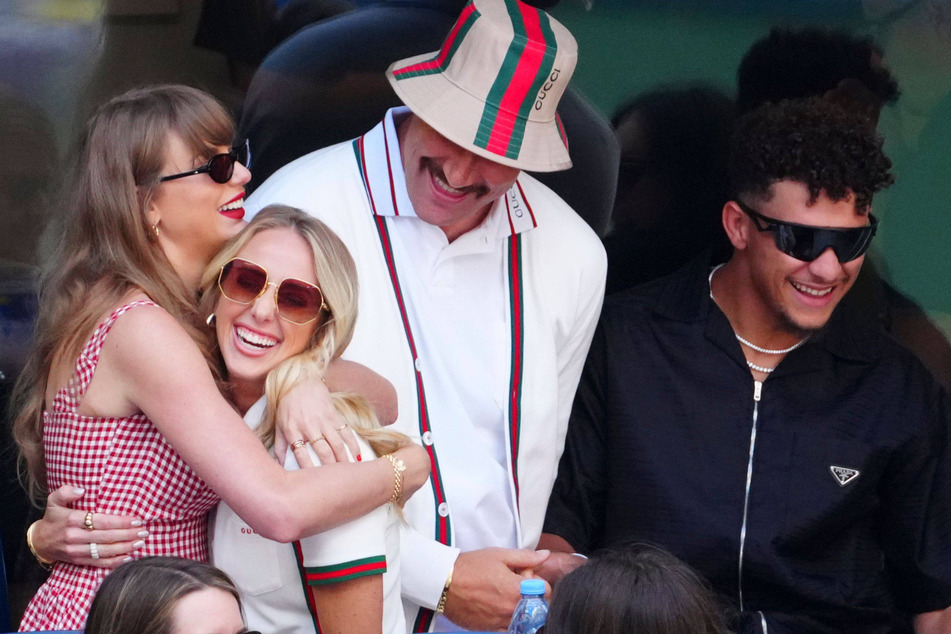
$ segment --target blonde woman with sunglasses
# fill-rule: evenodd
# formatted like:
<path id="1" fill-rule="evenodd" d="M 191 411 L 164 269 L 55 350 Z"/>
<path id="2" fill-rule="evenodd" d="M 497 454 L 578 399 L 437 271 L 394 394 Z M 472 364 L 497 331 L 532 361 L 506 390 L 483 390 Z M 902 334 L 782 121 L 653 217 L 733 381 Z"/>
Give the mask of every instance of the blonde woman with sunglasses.
<path id="1" fill-rule="evenodd" d="M 206 514 L 222 498 L 259 534 L 284 543 L 363 515 L 393 498 L 394 483 L 401 481 L 403 496 L 424 484 L 430 465 L 424 450 L 410 445 L 394 452 L 407 469 L 400 475 L 387 460 L 287 472 L 275 462 L 218 389 L 212 339 L 194 303 L 202 272 L 223 243 L 242 229 L 244 186 L 250 176 L 240 147 L 232 150 L 233 123 L 220 104 L 203 92 L 181 86 L 161 86 L 131 91 L 101 106 L 87 125 L 67 194 L 64 240 L 45 272 L 34 349 L 16 387 L 14 432 L 34 495 L 54 492 L 48 503 L 48 522 L 32 526 L 26 537 L 42 561 L 54 561 L 52 575 L 29 604 L 21 629 L 81 629 L 93 594 L 110 569 L 128 557 L 159 555 L 207 559 Z M 370 392 L 385 393 L 385 381 L 367 370 L 346 366 L 338 374 L 369 381 Z M 319 393 L 319 381 L 289 394 L 288 402 Z M 325 380 L 333 386 L 339 378 L 328 373 Z"/>
<path id="2" fill-rule="evenodd" d="M 263 209 L 239 235 L 227 243 L 203 275 L 202 313 L 212 317 L 233 401 L 266 446 L 273 447 L 276 408 L 287 391 L 308 377 L 320 376 L 331 361 L 339 357 L 352 337 L 357 314 L 357 277 L 352 257 L 338 237 L 325 224 L 294 208 L 275 205 Z M 231 576 L 243 595 L 249 628 L 273 634 L 289 634 L 319 630 L 324 634 L 359 632 L 363 634 L 402 634 L 405 630 L 399 583 L 399 510 L 396 504 L 385 505 L 356 520 L 291 545 L 276 543 L 255 533 L 226 503 L 218 506 L 211 544 L 213 563 Z M 333 393 L 334 406 L 360 436 L 362 458 L 390 464 L 392 452 L 410 442 L 405 435 L 381 429 L 364 398 L 352 394 Z M 298 467 L 293 454 L 287 455 L 288 468 Z M 396 483 L 391 501 L 398 502 L 400 483 Z M 310 445 L 323 444 L 317 438 Z"/>

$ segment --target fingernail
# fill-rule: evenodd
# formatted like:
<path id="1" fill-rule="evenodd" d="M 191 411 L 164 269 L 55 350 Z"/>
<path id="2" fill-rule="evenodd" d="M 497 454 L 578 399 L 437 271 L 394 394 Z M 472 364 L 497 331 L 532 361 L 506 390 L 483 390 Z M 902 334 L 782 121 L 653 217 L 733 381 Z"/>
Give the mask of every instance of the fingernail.
<path id="1" fill-rule="evenodd" d="M 73 493 L 76 495 L 84 495 L 86 489 L 78 487 L 73 489 Z"/>
<path id="2" fill-rule="evenodd" d="M 144 530 L 139 532 L 138 531 L 137 536 L 140 537 L 144 538 L 147 537 L 149 535 L 148 531 Z"/>
<path id="3" fill-rule="evenodd" d="M 145 542 L 142 540 L 138 540 L 140 541 L 136 541 L 133 545 L 133 549 L 140 549 L 145 546 Z"/>
<path id="4" fill-rule="evenodd" d="M 143 521 L 138 519 L 131 521 L 131 526 L 134 527 L 138 527 L 143 525 Z"/>
<path id="5" fill-rule="evenodd" d="M 123 562 L 129 562 L 133 560 L 133 558 L 131 557 L 125 557 L 123 560 Z"/>
<path id="6" fill-rule="evenodd" d="M 356 458 L 357 461 L 360 462 L 362 461 L 362 455 L 360 454 L 358 454 Z"/>
<path id="7" fill-rule="evenodd" d="M 546 556 L 550 555 L 550 550 L 544 549 L 542 550 L 535 551 L 540 555 L 544 555 Z"/>

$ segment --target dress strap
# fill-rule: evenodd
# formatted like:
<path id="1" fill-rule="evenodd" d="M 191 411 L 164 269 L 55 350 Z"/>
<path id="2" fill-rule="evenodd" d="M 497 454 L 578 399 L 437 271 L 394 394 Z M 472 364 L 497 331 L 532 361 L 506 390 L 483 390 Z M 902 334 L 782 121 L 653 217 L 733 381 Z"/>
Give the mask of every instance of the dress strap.
<path id="1" fill-rule="evenodd" d="M 156 306 L 152 300 L 136 300 L 115 310 L 106 320 L 99 324 L 82 350 L 78 357 L 75 370 L 67 385 L 64 389 L 64 396 L 69 406 L 77 408 L 96 370 L 105 339 L 117 319 L 132 308 L 143 305 Z"/>

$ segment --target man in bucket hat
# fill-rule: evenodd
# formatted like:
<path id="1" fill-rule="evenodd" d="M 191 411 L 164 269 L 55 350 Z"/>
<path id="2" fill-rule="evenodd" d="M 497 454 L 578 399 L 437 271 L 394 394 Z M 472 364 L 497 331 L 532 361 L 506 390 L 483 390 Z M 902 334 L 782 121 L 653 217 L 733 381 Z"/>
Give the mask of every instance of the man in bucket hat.
<path id="1" fill-rule="evenodd" d="M 397 429 L 420 439 L 432 457 L 432 481 L 408 502 L 401 550 L 403 593 L 408 628 L 413 631 L 505 628 L 519 598 L 519 580 L 546 560 L 547 552 L 534 552 L 564 439 L 572 399 L 601 305 L 606 269 L 605 256 L 596 235 L 562 200 L 521 170 L 548 171 L 567 169 L 572 164 L 555 109 L 576 64 L 576 43 L 568 31 L 544 12 L 512 0 L 474 0 L 467 5 L 439 51 L 395 62 L 386 75 L 407 108 L 392 109 L 378 126 L 358 139 L 304 156 L 275 173 L 247 202 L 251 214 L 270 203 L 293 204 L 323 219 L 340 235 L 355 257 L 360 280 L 360 318 L 345 357 L 366 364 L 393 382 L 399 397 Z M 318 436 L 303 425 L 284 432 L 289 441 Z"/>

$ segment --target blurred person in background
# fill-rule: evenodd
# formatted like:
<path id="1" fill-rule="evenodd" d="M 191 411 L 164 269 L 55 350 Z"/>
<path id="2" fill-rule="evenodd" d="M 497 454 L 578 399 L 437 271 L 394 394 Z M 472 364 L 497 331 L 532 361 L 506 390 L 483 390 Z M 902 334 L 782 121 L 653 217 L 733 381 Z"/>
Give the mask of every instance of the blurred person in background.
<path id="1" fill-rule="evenodd" d="M 0 265 L 7 266 L 14 264 L 38 266 L 45 251 L 41 248 L 41 236 L 51 216 L 51 198 L 57 184 L 60 162 L 52 125 L 42 110 L 0 87 L 0 134 L 7 158 L 0 163 Z"/>
<path id="2" fill-rule="evenodd" d="M 621 151 L 618 185 L 610 228 L 603 241 L 608 257 L 607 293 L 611 294 L 669 274 L 706 249 L 711 249 L 713 262 L 725 262 L 731 248 L 720 223 L 720 212 L 729 192 L 726 168 L 729 136 L 733 125 L 733 105 L 731 100 L 718 90 L 703 85 L 683 88 L 663 88 L 640 95 L 619 109 L 613 120 Z"/>
<path id="3" fill-rule="evenodd" d="M 11 536 L 22 534 L 29 523 L 30 505 L 21 487 L 16 485 L 16 450 L 9 429 L 9 401 L 14 383 L 26 361 L 37 312 L 38 265 L 48 257 L 51 249 L 48 244 L 51 233 L 52 199 L 60 179 L 60 161 L 52 124 L 42 109 L 10 90 L 0 86 L 0 135 L 6 156 L 0 161 L 0 415 L 5 433 L 0 438 L 0 481 L 8 485 L 0 488 L 0 506 L 5 512 L 0 515 L 0 535 Z M 16 614 L 42 581 L 42 571 L 35 566 L 22 540 L 7 537 L 3 543 L 11 600 Z"/>
<path id="4" fill-rule="evenodd" d="M 247 91 L 254 73 L 264 58 L 278 45 L 301 28 L 330 17 L 353 9 L 353 5 L 345 0 L 245 0 L 239 3 L 228 0 L 203 0 L 194 45 L 220 52 L 227 58 L 231 82 L 243 92 Z"/>

